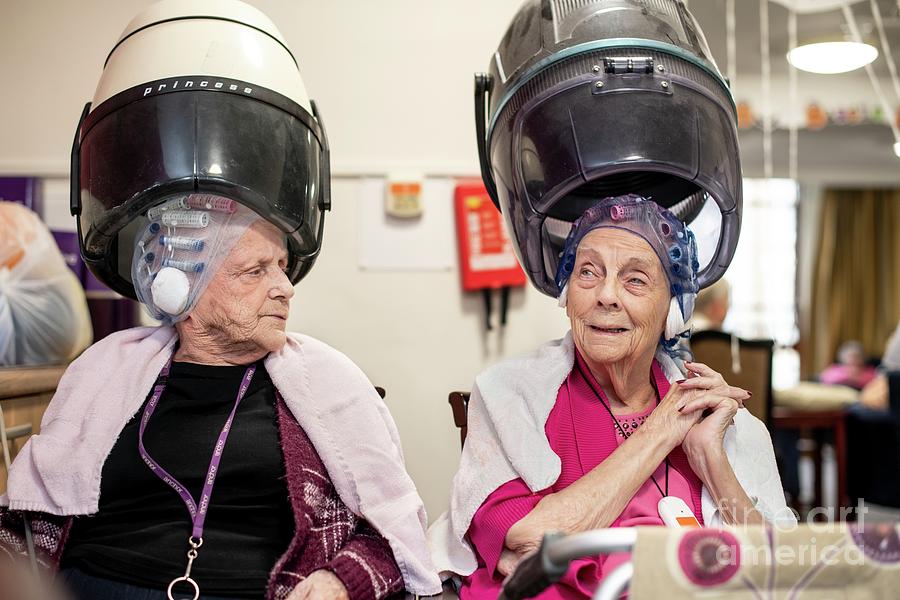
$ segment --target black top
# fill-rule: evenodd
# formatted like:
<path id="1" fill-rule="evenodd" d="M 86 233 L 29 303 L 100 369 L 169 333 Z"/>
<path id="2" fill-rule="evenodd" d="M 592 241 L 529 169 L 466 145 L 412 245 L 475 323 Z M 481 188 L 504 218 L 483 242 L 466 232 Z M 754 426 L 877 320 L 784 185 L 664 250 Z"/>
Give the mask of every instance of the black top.
<path id="1" fill-rule="evenodd" d="M 285 481 L 285 470 L 278 429 L 274 386 L 261 361 L 237 413 L 222 456 L 204 527 L 203 542 L 191 573 L 205 595 L 263 598 L 270 571 L 287 548 L 294 533 L 294 522 Z M 138 451 L 138 431 L 143 406 L 122 431 L 103 467 L 98 515 L 76 518 L 65 548 L 61 567 L 75 567 L 92 575 L 145 587 L 165 589 L 171 580 L 184 574 L 191 524 L 189 513 L 180 496 L 147 468 Z M 234 403 L 246 366 L 214 366 L 174 362 L 162 397 L 147 426 L 143 444 L 155 461 L 173 476 L 198 500 L 216 440 Z"/>

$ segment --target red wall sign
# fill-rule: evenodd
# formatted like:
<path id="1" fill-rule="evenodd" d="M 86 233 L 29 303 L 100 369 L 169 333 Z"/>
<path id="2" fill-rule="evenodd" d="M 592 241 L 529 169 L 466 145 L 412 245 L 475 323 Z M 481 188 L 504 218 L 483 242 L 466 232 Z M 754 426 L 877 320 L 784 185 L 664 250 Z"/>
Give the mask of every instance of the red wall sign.
<path id="1" fill-rule="evenodd" d="M 463 290 L 468 291 L 526 285 L 526 277 L 519 264 L 513 250 L 513 244 L 505 229 L 502 216 L 493 204 L 482 182 L 470 182 L 457 185 L 455 193 L 455 208 L 460 256 L 460 266 Z"/>

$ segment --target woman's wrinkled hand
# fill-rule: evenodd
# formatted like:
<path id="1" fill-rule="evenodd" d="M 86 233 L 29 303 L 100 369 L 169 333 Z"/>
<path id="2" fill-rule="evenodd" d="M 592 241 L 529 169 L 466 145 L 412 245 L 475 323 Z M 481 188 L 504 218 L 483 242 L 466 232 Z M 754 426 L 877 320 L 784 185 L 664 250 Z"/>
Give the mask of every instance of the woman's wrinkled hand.
<path id="1" fill-rule="evenodd" d="M 693 467 L 702 457 L 714 454 L 722 454 L 724 436 L 738 410 L 743 408 L 743 401 L 750 398 L 751 394 L 743 389 L 728 385 L 720 374 L 702 363 L 685 363 L 687 368 L 694 376 L 681 384 L 682 389 L 697 391 L 696 397 L 687 401 L 682 408 L 682 412 L 694 412 L 702 415 L 686 434 L 683 443 L 683 447 Z"/>
<path id="2" fill-rule="evenodd" d="M 653 411 L 641 429 L 650 425 L 646 432 L 654 432 L 665 437 L 672 448 L 684 444 L 710 444 L 721 443 L 725 428 L 729 425 L 737 409 L 743 407 L 743 401 L 750 397 L 750 393 L 738 387 L 728 385 L 719 373 L 700 363 L 685 363 L 692 376 L 688 379 L 673 384 L 658 406 Z M 717 418 L 702 426 L 709 417 L 704 418 L 705 413 L 710 416 L 717 414 Z M 688 435 L 692 438 L 691 442 L 687 442 Z M 724 418 L 724 426 L 719 422 Z M 720 432 L 718 426 L 724 427 Z"/>
<path id="3" fill-rule="evenodd" d="M 504 548 L 498 561 L 496 569 L 499 573 L 505 577 L 507 577 L 512 574 L 517 566 L 524 556 L 524 554 L 521 554 L 507 548 Z"/>
<path id="4" fill-rule="evenodd" d="M 338 577 L 330 571 L 322 569 L 313 572 L 296 586 L 289 595 L 287 600 L 349 600 L 349 596 L 345 587 Z"/>
<path id="5" fill-rule="evenodd" d="M 527 555 L 535 551 L 539 548 L 543 536 L 548 528 L 554 528 L 545 523 L 535 522 L 527 518 L 523 518 L 512 525 L 508 531 L 504 541 L 504 546 L 496 568 L 498 572 L 505 576 L 511 574 L 520 561 Z M 538 503 L 538 507 L 549 498 L 545 497 Z"/>

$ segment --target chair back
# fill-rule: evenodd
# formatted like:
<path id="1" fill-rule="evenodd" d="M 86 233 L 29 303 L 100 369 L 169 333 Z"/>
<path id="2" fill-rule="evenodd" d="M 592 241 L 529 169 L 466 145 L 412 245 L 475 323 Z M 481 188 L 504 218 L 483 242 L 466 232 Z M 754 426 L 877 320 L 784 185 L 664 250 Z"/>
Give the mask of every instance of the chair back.
<path id="1" fill-rule="evenodd" d="M 460 429 L 460 436 L 461 448 L 464 444 L 467 433 L 467 410 L 470 392 L 458 391 L 454 391 L 449 394 L 448 401 L 451 407 L 455 426 Z"/>
<path id="2" fill-rule="evenodd" d="M 740 387 L 751 392 L 753 396 L 744 402 L 745 407 L 765 424 L 771 433 L 773 428 L 772 415 L 773 398 L 772 387 L 772 361 L 774 349 L 774 342 L 768 339 L 746 340 L 721 331 L 707 330 L 692 335 L 690 339 L 690 348 L 696 362 L 704 363 L 721 374 L 729 385 Z"/>

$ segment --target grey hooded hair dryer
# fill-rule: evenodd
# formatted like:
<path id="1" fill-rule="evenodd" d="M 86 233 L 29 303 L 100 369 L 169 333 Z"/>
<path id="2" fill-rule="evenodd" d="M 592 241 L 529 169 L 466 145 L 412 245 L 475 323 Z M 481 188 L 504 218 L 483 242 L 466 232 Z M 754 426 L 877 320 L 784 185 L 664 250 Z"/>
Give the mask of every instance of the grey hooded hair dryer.
<path id="1" fill-rule="evenodd" d="M 728 84 L 715 63 L 698 24 L 681 0 L 528 0 L 518 11 L 490 62 L 489 73 L 476 74 L 475 105 L 477 142 L 483 180 L 495 204 L 502 211 L 521 263 L 533 284 L 548 296 L 559 294 L 554 279 L 557 263 L 572 222 L 588 208 L 605 197 L 634 193 L 653 200 L 693 227 L 700 243 L 700 287 L 706 287 L 720 278 L 732 260 L 741 229 L 742 186 L 735 106 Z"/>

